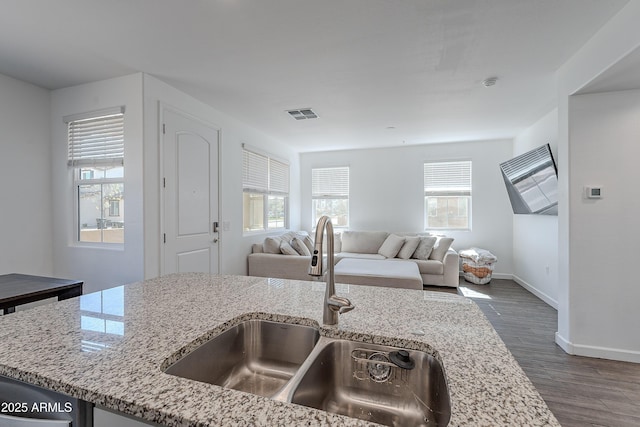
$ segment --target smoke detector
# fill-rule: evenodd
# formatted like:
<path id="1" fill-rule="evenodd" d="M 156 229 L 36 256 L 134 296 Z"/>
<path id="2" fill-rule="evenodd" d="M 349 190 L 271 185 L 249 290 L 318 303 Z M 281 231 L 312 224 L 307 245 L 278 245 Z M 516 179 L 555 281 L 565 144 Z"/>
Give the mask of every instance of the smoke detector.
<path id="1" fill-rule="evenodd" d="M 288 110 L 287 113 L 297 120 L 313 119 L 318 118 L 318 115 L 310 108 L 303 108 L 305 109 L 300 109 Z"/>
<path id="2" fill-rule="evenodd" d="M 482 81 L 482 85 L 486 87 L 494 86 L 496 83 L 498 79 L 497 77 L 490 77 Z"/>

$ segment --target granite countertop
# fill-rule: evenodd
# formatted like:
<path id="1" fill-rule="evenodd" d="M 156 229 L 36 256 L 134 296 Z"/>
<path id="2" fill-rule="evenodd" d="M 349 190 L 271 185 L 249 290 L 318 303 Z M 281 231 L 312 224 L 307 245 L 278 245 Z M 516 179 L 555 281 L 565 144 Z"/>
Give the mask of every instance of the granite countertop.
<path id="1" fill-rule="evenodd" d="M 235 324 L 251 318 L 312 322 L 322 325 L 323 283 L 239 276 L 191 274 L 170 275 L 46 305 L 0 317 L 0 374 L 65 393 L 111 409 L 169 426 L 284 425 L 328 425 L 363 426 L 371 423 L 165 374 L 159 369 L 165 362 Z M 452 406 L 451 426 L 560 426 L 545 403 L 475 303 L 461 296 L 446 293 L 337 284 L 337 294 L 348 297 L 356 306 L 355 310 L 341 315 L 339 326 L 320 326 L 323 335 L 418 349 L 432 353 L 442 361 L 447 376 Z M 414 335 L 415 330 L 425 331 L 423 336 Z"/>

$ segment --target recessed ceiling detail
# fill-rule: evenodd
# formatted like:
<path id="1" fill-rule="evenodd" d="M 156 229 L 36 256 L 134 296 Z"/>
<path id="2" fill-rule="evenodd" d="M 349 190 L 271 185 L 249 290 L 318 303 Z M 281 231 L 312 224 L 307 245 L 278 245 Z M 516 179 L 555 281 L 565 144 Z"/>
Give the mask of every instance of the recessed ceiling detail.
<path id="1" fill-rule="evenodd" d="M 287 113 L 297 120 L 313 119 L 318 118 L 318 116 L 313 110 L 309 108 L 304 108 L 306 109 L 302 109 L 288 110 Z"/>

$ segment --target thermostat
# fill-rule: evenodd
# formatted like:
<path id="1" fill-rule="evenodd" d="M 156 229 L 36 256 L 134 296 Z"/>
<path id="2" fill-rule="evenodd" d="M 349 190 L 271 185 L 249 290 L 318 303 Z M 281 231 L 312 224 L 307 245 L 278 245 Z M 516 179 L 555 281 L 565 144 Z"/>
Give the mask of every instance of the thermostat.
<path id="1" fill-rule="evenodd" d="M 586 198 L 591 199 L 600 199 L 602 196 L 602 188 L 600 187 L 585 187 L 585 192 Z"/>

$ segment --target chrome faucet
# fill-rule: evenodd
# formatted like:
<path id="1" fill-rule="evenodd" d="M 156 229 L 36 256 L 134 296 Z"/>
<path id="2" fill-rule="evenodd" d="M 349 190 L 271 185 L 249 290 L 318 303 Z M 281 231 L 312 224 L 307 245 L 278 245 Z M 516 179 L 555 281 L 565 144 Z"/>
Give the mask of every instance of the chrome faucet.
<path id="1" fill-rule="evenodd" d="M 323 306 L 323 323 L 327 325 L 334 325 L 338 324 L 338 315 L 352 310 L 356 307 L 346 298 L 337 296 L 335 289 L 334 262 L 334 235 L 332 222 L 328 216 L 322 216 L 318 221 L 316 229 L 315 240 L 315 245 L 309 269 L 309 275 L 319 277 L 323 277 L 323 237 L 326 229 L 327 241 L 327 272 L 325 296 Z"/>

